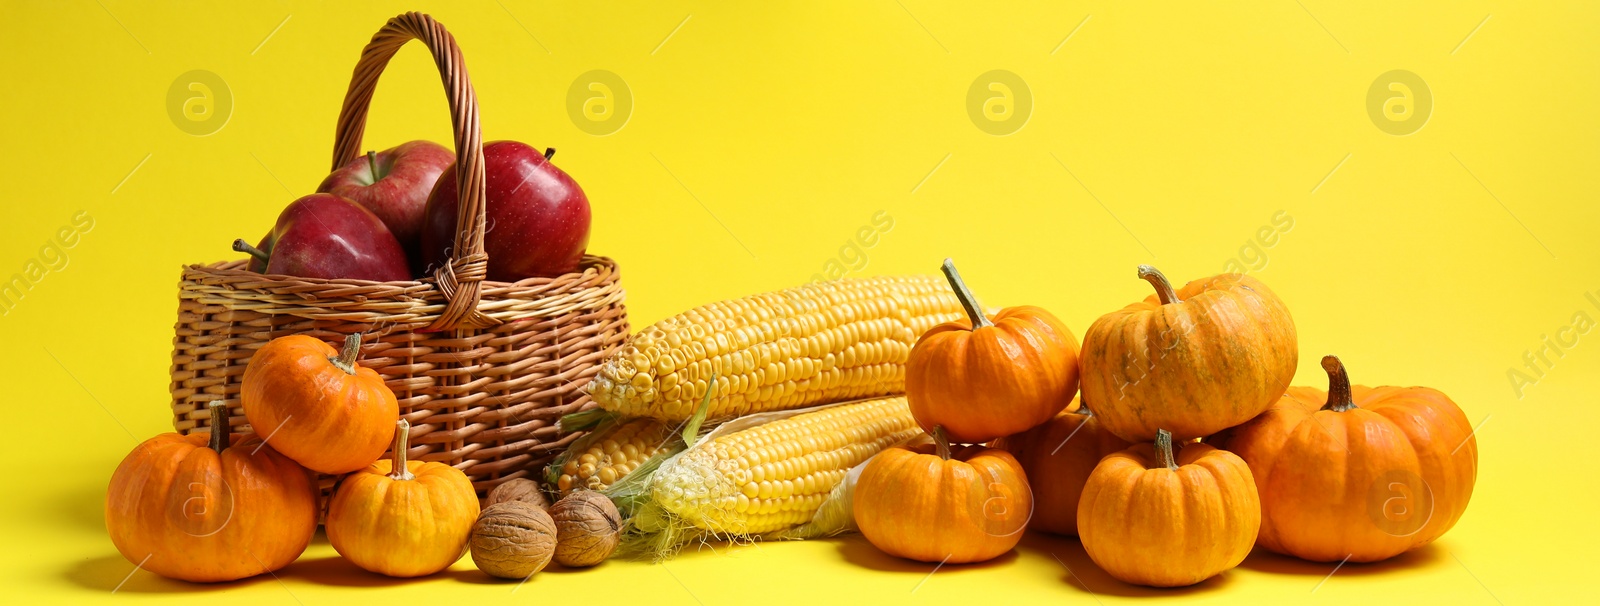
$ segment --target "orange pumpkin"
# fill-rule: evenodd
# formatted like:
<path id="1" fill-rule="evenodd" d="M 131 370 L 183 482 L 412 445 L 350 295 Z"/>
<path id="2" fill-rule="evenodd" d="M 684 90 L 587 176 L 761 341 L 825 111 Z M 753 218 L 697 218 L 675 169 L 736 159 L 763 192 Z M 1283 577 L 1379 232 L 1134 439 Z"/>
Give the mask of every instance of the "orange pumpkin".
<path id="1" fill-rule="evenodd" d="M 1141 265 L 1138 276 L 1152 283 L 1158 294 L 1097 319 L 1086 332 L 1082 357 L 1083 401 L 1095 410 L 1101 423 L 1111 432 L 1129 441 L 1150 441 L 1161 427 L 1181 440 L 1203 437 L 1250 420 L 1270 407 L 1288 388 L 1298 361 L 1296 331 L 1288 309 L 1262 282 L 1242 274 L 1224 274 L 1194 281 L 1175 292 L 1159 270 Z"/>
<path id="2" fill-rule="evenodd" d="M 1128 448 L 1129 443 L 1104 430 L 1088 407 L 1079 405 L 1028 431 L 999 439 L 992 445 L 1014 455 L 1025 471 L 1036 506 L 1028 525 L 1033 530 L 1077 537 L 1077 515 L 1079 500 L 1088 477 L 1103 457 Z"/>
<path id="3" fill-rule="evenodd" d="M 280 569 L 295 560 L 308 545 L 317 528 L 317 487 L 306 470 L 252 435 L 229 435 L 225 404 L 219 401 L 211 404 L 211 434 L 161 434 L 142 443 L 122 461 L 111 478 L 105 509 L 106 527 L 115 546 L 131 563 L 162 576 L 194 582 L 230 581 Z"/>
<path id="4" fill-rule="evenodd" d="M 399 411 L 397 400 L 378 373 L 355 364 L 360 350 L 360 334 L 349 335 L 341 352 L 318 339 L 299 334 L 274 339 L 254 354 L 243 375 L 241 399 L 244 413 L 254 430 L 269 436 L 279 451 L 312 470 L 328 474 L 343 474 L 366 467 L 382 456 L 390 440 Z"/>
<path id="5" fill-rule="evenodd" d="M 1021 538 L 1033 505 L 1025 473 L 1019 463 L 1005 451 L 977 446 L 967 446 L 952 454 L 942 428 L 936 428 L 934 440 L 890 448 L 874 456 L 862 471 L 855 488 L 852 505 L 854 517 L 863 535 L 877 548 L 891 555 L 925 562 L 962 563 L 986 561 L 1013 549 Z"/>
<path id="6" fill-rule="evenodd" d="M 410 425 L 403 419 L 396 424 L 392 461 L 383 459 L 343 479 L 330 503 L 326 524 L 326 537 L 340 555 L 365 570 L 394 577 L 420 577 L 442 571 L 461 558 L 480 509 L 475 489 L 464 473 L 444 463 L 407 461 Z"/>
<path id="7" fill-rule="evenodd" d="M 980 443 L 1024 431 L 1047 421 L 1067 406 L 1079 390 L 1078 341 L 1071 331 L 1048 311 L 1032 306 L 1005 308 L 991 319 L 986 316 L 948 258 L 942 268 L 970 318 L 941 324 L 921 336 L 911 351 L 906 369 L 906 394 L 913 416 L 924 430 L 931 432 L 935 426 L 943 426 L 954 442 Z"/>
<path id="8" fill-rule="evenodd" d="M 1457 522 L 1468 504 L 1476 477 L 1477 449 L 1473 429 L 1464 413 L 1443 393 L 1424 387 L 1352 387 L 1340 359 L 1327 355 L 1321 363 L 1329 376 L 1328 393 L 1312 388 L 1293 388 L 1271 411 L 1234 430 L 1227 444 L 1252 467 L 1261 494 L 1263 518 L 1259 544 L 1272 551 L 1309 560 L 1369 562 L 1389 558 L 1437 539 Z"/>
<path id="9" fill-rule="evenodd" d="M 1186 443 L 1175 459 L 1171 434 L 1159 429 L 1155 444 L 1141 443 L 1101 460 L 1087 482 L 1078 511 L 1078 525 L 1083 546 L 1093 561 L 1113 577 L 1128 583 L 1160 587 L 1190 586 L 1238 565 L 1249 554 L 1261 522 L 1260 502 L 1249 467 L 1236 455 L 1201 443 Z"/>

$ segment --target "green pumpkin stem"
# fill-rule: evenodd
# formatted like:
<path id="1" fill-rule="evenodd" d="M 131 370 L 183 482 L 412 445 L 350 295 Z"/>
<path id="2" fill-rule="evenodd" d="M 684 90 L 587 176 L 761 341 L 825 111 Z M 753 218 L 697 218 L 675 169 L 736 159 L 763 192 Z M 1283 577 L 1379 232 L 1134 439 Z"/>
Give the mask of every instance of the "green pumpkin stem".
<path id="1" fill-rule="evenodd" d="M 351 376 L 355 374 L 355 365 L 360 353 L 360 349 L 362 338 L 360 333 L 346 335 L 342 349 L 337 357 L 330 357 L 329 360 L 338 368 Z"/>
<path id="2" fill-rule="evenodd" d="M 1176 464 L 1174 455 L 1172 434 L 1168 431 L 1163 429 L 1159 429 L 1154 443 L 1157 456 L 1157 462 L 1163 467 L 1169 470 L 1176 471 L 1180 467 Z"/>
<path id="3" fill-rule="evenodd" d="M 951 449 L 947 433 L 942 425 L 936 425 L 932 434 L 935 445 L 937 455 L 943 460 L 949 460 L 951 457 Z"/>
<path id="4" fill-rule="evenodd" d="M 409 471 L 407 460 L 407 452 L 409 445 L 410 424 L 406 419 L 399 419 L 396 424 L 396 430 L 394 442 L 392 449 L 392 469 L 388 475 L 391 479 L 403 481 L 414 479 L 414 475 Z"/>
<path id="5" fill-rule="evenodd" d="M 984 327 L 993 326 L 992 322 L 986 317 L 981 306 L 975 296 L 965 284 L 956 269 L 952 260 L 947 258 L 943 263 L 941 268 L 943 273 L 952 287 L 959 301 L 967 313 L 972 323 L 973 329 Z"/>
<path id="6" fill-rule="evenodd" d="M 236 239 L 231 246 L 234 251 L 246 253 L 252 257 L 265 263 L 270 261 L 270 255 L 242 239 Z"/>
<path id="7" fill-rule="evenodd" d="M 1320 363 L 1329 376 L 1329 384 L 1327 402 L 1320 410 L 1330 410 L 1336 412 L 1344 412 L 1357 407 L 1353 400 L 1351 385 L 1345 368 L 1340 359 L 1333 355 L 1326 355 Z"/>
<path id="8" fill-rule="evenodd" d="M 210 426 L 209 447 L 220 455 L 230 446 L 230 429 L 226 403 L 221 400 L 213 400 L 208 406 L 210 417 Z"/>
<path id="9" fill-rule="evenodd" d="M 1139 265 L 1138 270 L 1138 277 L 1151 283 L 1155 289 L 1162 305 L 1177 303 L 1181 302 L 1167 278 L 1157 269 L 1149 265 Z"/>

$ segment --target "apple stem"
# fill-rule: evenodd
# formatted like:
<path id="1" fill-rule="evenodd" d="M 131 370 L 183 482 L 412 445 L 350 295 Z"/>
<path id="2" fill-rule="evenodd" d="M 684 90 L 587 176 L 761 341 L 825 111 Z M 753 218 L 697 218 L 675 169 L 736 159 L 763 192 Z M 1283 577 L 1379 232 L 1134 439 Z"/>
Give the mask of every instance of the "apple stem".
<path id="1" fill-rule="evenodd" d="M 234 251 L 247 253 L 251 256 L 264 262 L 269 262 L 271 258 L 269 254 L 250 244 L 242 239 L 236 239 L 233 243 L 232 248 Z"/>
<path id="2" fill-rule="evenodd" d="M 553 158 L 556 152 L 556 148 L 550 147 L 544 151 L 544 158 L 548 161 Z"/>
<path id="3" fill-rule="evenodd" d="M 942 271 L 950 284 L 958 299 L 970 318 L 974 330 L 979 328 L 993 326 L 992 322 L 986 317 L 981 306 L 973 294 L 960 277 L 951 259 L 947 258 L 941 266 Z"/>
<path id="4" fill-rule="evenodd" d="M 361 333 L 354 333 L 346 336 L 342 349 L 338 357 L 329 358 L 331 362 L 338 368 L 351 376 L 355 374 L 355 365 L 360 352 L 361 338 Z"/>
<path id="5" fill-rule="evenodd" d="M 373 182 L 376 183 L 380 178 L 378 166 L 376 159 L 376 152 L 369 150 L 366 155 L 372 176 Z"/>
<path id="6" fill-rule="evenodd" d="M 230 429 L 228 421 L 227 406 L 223 400 L 216 400 L 209 403 L 210 427 L 209 447 L 220 455 L 229 447 Z"/>

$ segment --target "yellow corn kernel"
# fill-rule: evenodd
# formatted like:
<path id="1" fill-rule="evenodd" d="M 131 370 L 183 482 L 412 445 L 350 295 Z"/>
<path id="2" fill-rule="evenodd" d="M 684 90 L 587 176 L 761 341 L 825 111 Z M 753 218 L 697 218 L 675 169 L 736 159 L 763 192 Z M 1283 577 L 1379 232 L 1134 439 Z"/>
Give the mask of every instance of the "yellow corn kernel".
<path id="1" fill-rule="evenodd" d="M 603 490 L 624 477 L 654 456 L 667 453 L 680 444 L 676 439 L 671 427 L 659 420 L 647 418 L 636 418 L 622 421 L 599 429 L 595 435 L 586 436 L 585 440 L 590 446 L 580 452 L 570 451 L 567 460 L 560 465 L 557 487 L 563 494 L 579 488 Z"/>
<path id="2" fill-rule="evenodd" d="M 693 416 L 714 375 L 717 380 L 707 416 L 721 418 L 903 392 L 904 367 L 916 338 L 939 323 L 966 316 L 944 280 L 934 276 L 890 276 L 822 282 L 698 307 L 645 328 L 608 359 L 586 389 L 602 408 L 627 415 L 680 421 Z"/>
<path id="3" fill-rule="evenodd" d="M 851 467 L 920 432 L 903 397 L 890 397 L 834 406 L 734 432 L 697 445 L 656 471 L 650 488 L 654 499 L 665 509 L 697 527 L 711 532 L 752 535 L 776 531 L 808 521 Z M 751 460 L 750 471 L 740 471 L 735 461 Z"/>

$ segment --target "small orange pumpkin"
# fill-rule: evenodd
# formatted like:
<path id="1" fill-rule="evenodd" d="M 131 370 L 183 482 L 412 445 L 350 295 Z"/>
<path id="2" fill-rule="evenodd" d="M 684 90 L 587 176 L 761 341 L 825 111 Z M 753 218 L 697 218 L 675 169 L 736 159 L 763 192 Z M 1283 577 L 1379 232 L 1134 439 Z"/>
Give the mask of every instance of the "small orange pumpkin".
<path id="1" fill-rule="evenodd" d="M 1027 527 L 1033 530 L 1077 537 L 1077 514 L 1080 497 L 1089 476 L 1104 456 L 1129 448 L 1129 443 L 1104 430 L 1089 408 L 1081 404 L 1058 415 L 1041 425 L 1022 433 L 1001 438 L 991 445 L 1013 454 L 1025 471 L 1036 507 Z"/>
<path id="2" fill-rule="evenodd" d="M 393 425 L 399 414 L 397 399 L 376 371 L 355 364 L 360 351 L 361 334 L 348 335 L 341 352 L 318 339 L 303 335 L 292 335 L 274 339 L 255 353 L 247 366 L 242 381 L 241 401 L 244 414 L 254 429 L 270 436 L 278 450 L 309 469 L 328 474 L 343 474 L 366 467 L 382 456 L 393 433 Z"/>
<path id="3" fill-rule="evenodd" d="M 1175 292 L 1162 273 L 1147 265 L 1139 267 L 1139 276 L 1153 284 L 1158 294 L 1097 319 L 1086 332 L 1082 355 L 1083 401 L 1094 409 L 1101 423 L 1111 432 L 1129 441 L 1150 441 L 1161 427 L 1180 440 L 1202 437 L 1245 422 L 1269 408 L 1287 390 L 1299 360 L 1294 322 L 1283 302 L 1258 280 L 1242 274 L 1224 274 L 1191 282 Z"/>
<path id="4" fill-rule="evenodd" d="M 396 423 L 392 460 L 381 460 L 346 477 L 339 485 L 329 507 L 326 524 L 326 537 L 340 555 L 365 570 L 393 577 L 418 577 L 440 572 L 461 558 L 480 509 L 475 489 L 464 473 L 444 463 L 407 461 L 410 425 L 403 419 Z"/>
<path id="5" fill-rule="evenodd" d="M 1094 562 L 1112 576 L 1127 583 L 1160 587 L 1190 586 L 1238 565 L 1247 556 L 1256 539 L 1261 519 L 1260 502 L 1248 465 L 1234 454 L 1199 443 L 1186 444 L 1174 459 L 1171 433 L 1159 429 L 1155 444 L 1141 443 L 1106 457 L 1097 466 L 1085 486 L 1078 511 L 1078 526 L 1083 547 Z"/>
<path id="6" fill-rule="evenodd" d="M 211 434 L 161 434 L 140 444 L 122 461 L 111 478 L 104 516 L 110 538 L 121 554 L 137 566 L 165 577 L 195 582 L 230 581 L 280 569 L 297 559 L 315 534 L 318 510 L 316 485 L 306 470 L 250 434 L 229 435 L 226 405 L 219 401 L 211 403 Z"/>
<path id="7" fill-rule="evenodd" d="M 1263 521 L 1258 543 L 1268 550 L 1309 560 L 1369 562 L 1385 559 L 1433 541 L 1450 529 L 1465 511 L 1476 479 L 1477 447 L 1472 427 L 1462 410 L 1441 392 L 1423 387 L 1352 387 L 1340 359 L 1329 355 L 1321 362 L 1329 377 L 1329 391 L 1293 387 L 1273 409 L 1233 431 L 1227 444 L 1250 465 L 1260 489 Z"/>
<path id="8" fill-rule="evenodd" d="M 1047 421 L 1069 405 L 1079 388 L 1078 340 L 1066 326 L 1046 310 L 1032 306 L 1005 308 L 990 319 L 961 279 L 950 259 L 945 260 L 942 269 L 970 318 L 937 325 L 920 337 L 911 352 L 906 367 L 906 396 L 914 418 L 925 431 L 931 432 L 935 426 L 943 426 L 953 441 L 961 443 L 980 443 L 1024 431 Z"/>
<path id="9" fill-rule="evenodd" d="M 1006 451 L 969 445 L 952 454 L 942 428 L 935 428 L 934 440 L 893 447 L 874 456 L 862 471 L 855 488 L 852 506 L 854 517 L 863 535 L 875 546 L 889 555 L 926 562 L 965 563 L 986 561 L 1013 549 L 1021 538 L 1034 504 L 1022 466 Z"/>

